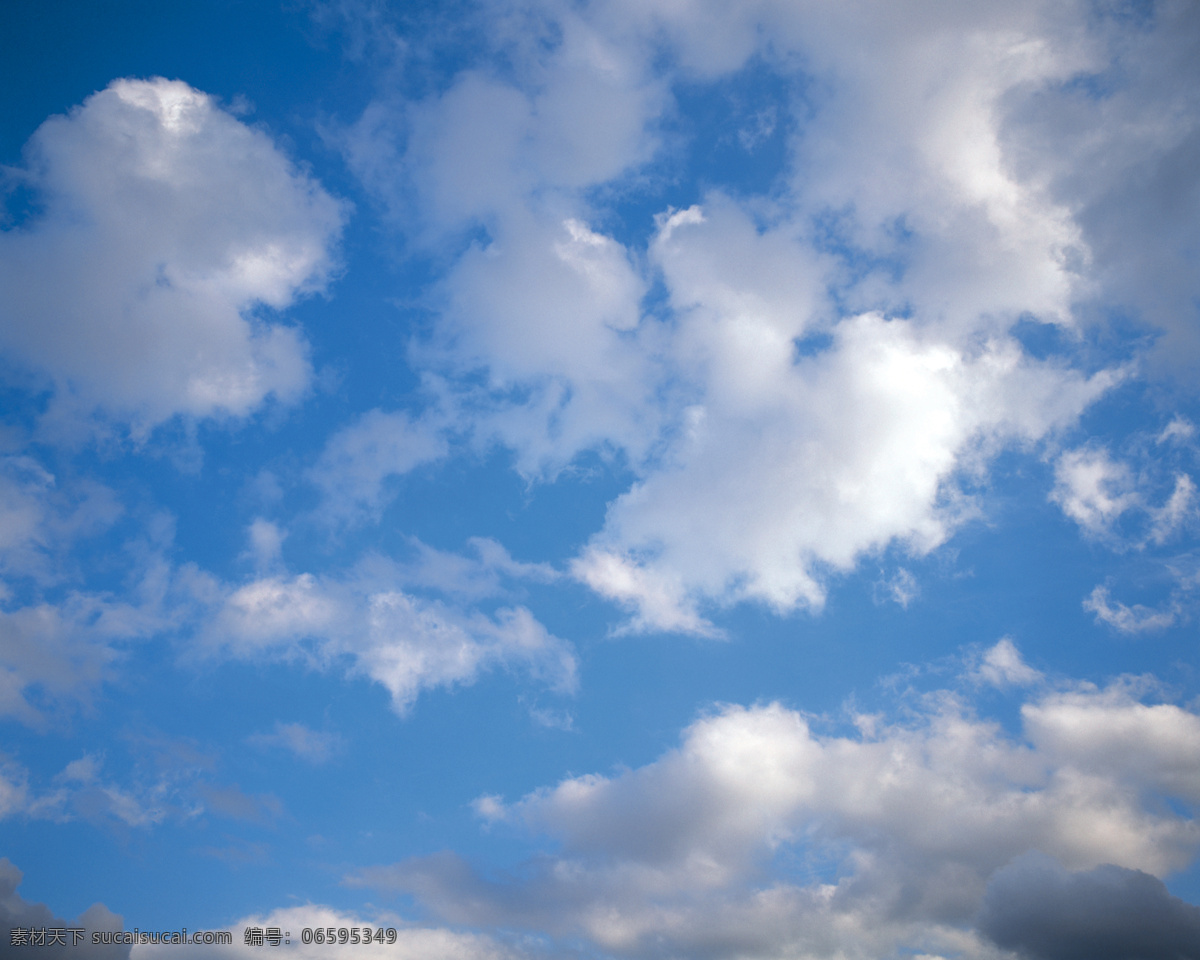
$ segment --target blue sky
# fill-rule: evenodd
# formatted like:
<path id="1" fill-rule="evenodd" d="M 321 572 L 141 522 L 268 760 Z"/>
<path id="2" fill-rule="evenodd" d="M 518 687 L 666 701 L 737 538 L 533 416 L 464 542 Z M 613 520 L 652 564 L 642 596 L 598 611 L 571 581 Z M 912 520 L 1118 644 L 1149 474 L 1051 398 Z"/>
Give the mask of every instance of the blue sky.
<path id="1" fill-rule="evenodd" d="M 418 958 L 903 956 L 1060 960 L 1086 942 L 1096 958 L 1200 956 L 1200 680 L 1196 673 L 1200 322 L 1200 17 L 1187 2 L 493 2 L 427 4 L 341 3 L 8 3 L 0 19 L 0 628 L 0 910 L 11 927 L 231 930 L 234 947 L 78 946 L 78 956 L 382 955 Z M 399 945 L 247 947 L 244 928 L 395 926 Z"/>

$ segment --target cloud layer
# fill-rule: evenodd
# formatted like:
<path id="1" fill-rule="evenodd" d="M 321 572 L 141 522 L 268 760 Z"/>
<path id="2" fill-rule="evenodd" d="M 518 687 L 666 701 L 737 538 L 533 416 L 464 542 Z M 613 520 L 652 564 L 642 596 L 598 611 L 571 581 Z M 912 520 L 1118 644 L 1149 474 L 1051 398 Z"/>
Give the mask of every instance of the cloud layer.
<path id="1" fill-rule="evenodd" d="M 435 914 L 452 923 L 534 929 L 568 939 L 580 936 L 606 951 L 633 956 L 880 956 L 899 950 L 990 957 L 989 941 L 1045 958 L 1071 956 L 1070 935 L 1095 910 L 1125 887 L 1170 923 L 1122 925 L 1124 939 L 1111 956 L 1171 956 L 1191 956 L 1196 948 L 1196 908 L 1171 899 L 1157 879 L 1192 862 L 1200 839 L 1192 812 L 1200 801 L 1200 716 L 1170 703 L 1146 703 L 1127 682 L 1106 687 L 1042 688 L 1022 705 L 1023 733 L 1018 739 L 973 714 L 960 696 L 944 690 L 921 697 L 910 719 L 890 723 L 877 716 L 857 716 L 857 735 L 820 734 L 807 717 L 780 705 L 723 706 L 686 729 L 679 747 L 637 770 L 572 777 L 511 804 L 486 796 L 476 803 L 481 817 L 548 837 L 555 845 L 506 878 L 481 875 L 450 853 L 361 872 L 359 882 L 413 893 Z M 985 659 L 1028 682 L 1040 682 L 1005 641 Z M 1050 918 L 1053 902 L 1066 909 L 1057 926 Z"/>

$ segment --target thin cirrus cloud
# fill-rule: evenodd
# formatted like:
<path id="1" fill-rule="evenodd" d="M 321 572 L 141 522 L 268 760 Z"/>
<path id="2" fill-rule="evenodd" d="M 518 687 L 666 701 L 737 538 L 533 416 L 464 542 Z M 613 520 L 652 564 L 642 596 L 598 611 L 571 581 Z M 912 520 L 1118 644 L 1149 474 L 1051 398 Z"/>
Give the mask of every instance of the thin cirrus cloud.
<path id="1" fill-rule="evenodd" d="M 26 167 L 15 177 L 43 201 L 43 209 L 0 237 L 0 280 L 6 292 L 0 311 L 0 347 L 53 384 L 59 409 L 101 410 L 142 433 L 177 415 L 195 418 L 245 416 L 270 396 L 293 402 L 305 389 L 311 374 L 305 339 L 294 327 L 254 316 L 259 308 L 282 309 L 301 295 L 322 290 L 333 268 L 332 250 L 345 217 L 345 207 L 288 160 L 265 135 L 224 112 L 211 97 L 177 80 L 117 80 L 68 114 L 47 120 L 29 142 Z"/>
<path id="2" fill-rule="evenodd" d="M 255 734 L 248 738 L 248 742 L 256 746 L 283 749 L 310 763 L 321 764 L 329 760 L 345 743 L 338 734 L 311 729 L 302 723 L 286 723 L 278 720 L 270 733 Z"/>

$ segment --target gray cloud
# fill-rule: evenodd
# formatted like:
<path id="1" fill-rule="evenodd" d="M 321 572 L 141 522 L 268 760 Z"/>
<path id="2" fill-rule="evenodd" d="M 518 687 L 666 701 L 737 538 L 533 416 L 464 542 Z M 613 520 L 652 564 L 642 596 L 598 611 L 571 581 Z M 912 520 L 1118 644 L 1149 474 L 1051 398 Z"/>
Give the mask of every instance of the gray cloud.
<path id="1" fill-rule="evenodd" d="M 123 919 L 100 903 L 95 904 L 73 921 L 69 922 L 56 916 L 45 904 L 28 902 L 16 892 L 24 874 L 6 858 L 0 858 L 0 935 L 0 956 L 35 956 L 42 960 L 54 960 L 85 957 L 89 960 L 124 960 L 131 954 L 129 945 L 94 945 L 89 941 L 92 931 L 121 930 Z M 81 928 L 87 931 L 85 942 L 73 947 L 70 933 L 64 933 L 65 945 L 56 943 L 46 946 L 13 946 L 11 932 L 14 928 L 53 929 Z"/>
<path id="2" fill-rule="evenodd" d="M 1200 908 L 1171 895 L 1161 880 L 1142 871 L 1106 864 L 1082 872 L 1069 872 L 1051 858 L 1030 853 L 997 872 L 989 884 L 978 921 L 979 930 L 998 945 L 1037 960 L 1182 960 L 1200 957 Z"/>

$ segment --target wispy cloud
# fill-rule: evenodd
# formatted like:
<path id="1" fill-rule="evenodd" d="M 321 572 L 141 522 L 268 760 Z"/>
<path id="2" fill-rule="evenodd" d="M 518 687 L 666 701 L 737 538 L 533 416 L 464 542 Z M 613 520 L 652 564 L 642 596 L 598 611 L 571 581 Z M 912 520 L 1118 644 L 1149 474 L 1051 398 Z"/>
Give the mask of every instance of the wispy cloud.
<path id="1" fill-rule="evenodd" d="M 255 746 L 287 750 L 301 759 L 314 764 L 321 764 L 326 762 L 337 753 L 344 743 L 343 738 L 334 733 L 314 730 L 301 723 L 296 722 L 288 723 L 277 721 L 271 733 L 253 734 L 247 741 Z"/>

